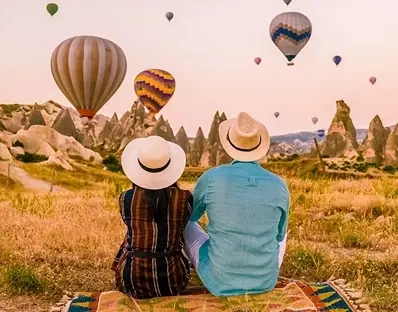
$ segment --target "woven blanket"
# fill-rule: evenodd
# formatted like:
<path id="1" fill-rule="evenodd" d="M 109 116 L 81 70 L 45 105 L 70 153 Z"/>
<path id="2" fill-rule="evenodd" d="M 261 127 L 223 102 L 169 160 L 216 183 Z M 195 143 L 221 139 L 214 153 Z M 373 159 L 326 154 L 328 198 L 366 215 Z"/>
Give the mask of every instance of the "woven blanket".
<path id="1" fill-rule="evenodd" d="M 248 295 L 228 297 L 216 297 L 212 295 L 202 286 L 190 286 L 181 296 L 156 298 L 145 300 L 133 299 L 118 291 L 113 291 L 98 293 L 90 293 L 84 292 L 75 294 L 69 302 L 64 302 L 63 312 L 164 312 L 168 311 L 191 312 L 197 312 L 201 311 L 214 312 L 222 311 L 233 312 L 265 311 L 274 312 L 353 312 L 362 311 L 366 312 L 370 311 L 369 305 L 362 304 L 364 300 L 357 295 L 352 298 L 343 288 L 345 281 L 341 282 L 308 283 L 301 281 L 280 278 L 276 287 L 271 292 L 254 295 Z"/>

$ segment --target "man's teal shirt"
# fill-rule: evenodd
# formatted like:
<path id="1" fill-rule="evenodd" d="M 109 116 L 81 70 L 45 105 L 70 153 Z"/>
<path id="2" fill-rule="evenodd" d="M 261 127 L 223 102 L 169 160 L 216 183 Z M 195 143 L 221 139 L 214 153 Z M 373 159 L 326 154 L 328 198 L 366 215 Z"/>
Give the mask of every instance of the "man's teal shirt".
<path id="1" fill-rule="evenodd" d="M 271 290 L 275 287 L 279 274 L 278 260 L 279 250 L 279 244 L 284 238 L 286 234 L 290 197 L 287 185 L 280 177 L 264 169 L 256 162 L 245 162 L 235 161 L 228 165 L 223 165 L 206 171 L 199 179 L 194 189 L 194 207 L 190 221 L 198 221 L 206 211 L 209 221 L 207 229 L 210 239 L 200 248 L 198 274 L 204 284 L 211 293 L 217 296 L 237 295 L 247 293 L 258 293 Z"/>

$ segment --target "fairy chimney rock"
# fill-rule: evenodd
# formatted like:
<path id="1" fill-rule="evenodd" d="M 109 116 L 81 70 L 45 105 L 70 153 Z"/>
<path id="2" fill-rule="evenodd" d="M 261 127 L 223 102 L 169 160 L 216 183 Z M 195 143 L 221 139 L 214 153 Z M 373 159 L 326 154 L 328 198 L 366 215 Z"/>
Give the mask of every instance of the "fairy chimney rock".
<path id="1" fill-rule="evenodd" d="M 359 153 L 355 150 L 358 148 L 358 144 L 356 134 L 356 130 L 351 119 L 350 114 L 350 109 L 346 103 L 342 100 L 336 102 L 337 109 L 328 131 L 325 141 L 322 142 L 320 148 L 322 156 L 323 155 L 331 157 L 345 157 L 350 158 L 357 157 Z"/>
<path id="2" fill-rule="evenodd" d="M 367 134 L 361 145 L 361 149 L 363 152 L 363 157 L 365 158 L 366 162 L 373 163 L 381 164 L 383 162 L 386 143 L 388 138 L 391 131 L 389 128 L 385 128 L 379 116 L 377 114 L 372 120 L 369 126 Z"/>

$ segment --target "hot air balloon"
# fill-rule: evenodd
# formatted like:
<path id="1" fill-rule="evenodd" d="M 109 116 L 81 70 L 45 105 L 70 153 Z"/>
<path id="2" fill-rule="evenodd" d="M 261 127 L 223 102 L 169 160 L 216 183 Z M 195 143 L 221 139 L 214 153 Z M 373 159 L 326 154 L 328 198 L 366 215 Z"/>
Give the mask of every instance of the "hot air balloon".
<path id="1" fill-rule="evenodd" d="M 169 22 L 173 19 L 174 15 L 172 12 L 167 12 L 165 16 L 166 16 L 166 17 L 169 21 Z"/>
<path id="2" fill-rule="evenodd" d="M 278 112 L 274 112 L 274 115 L 277 119 L 279 117 L 280 113 Z"/>
<path id="3" fill-rule="evenodd" d="M 59 44 L 54 51 L 51 58 L 51 69 L 55 82 L 66 97 L 77 110 L 82 118 L 87 117 L 90 121 L 96 113 L 105 105 L 118 89 L 125 78 L 127 67 L 127 61 L 123 52 L 119 46 L 109 40 L 92 36 L 77 36 L 68 39 Z"/>
<path id="4" fill-rule="evenodd" d="M 282 0 L 287 4 L 285 5 L 289 5 L 290 4 L 292 0 Z"/>
<path id="5" fill-rule="evenodd" d="M 318 121 L 318 118 L 316 117 L 312 117 L 312 119 L 311 119 L 313 124 L 315 125 Z"/>
<path id="6" fill-rule="evenodd" d="M 376 77 L 370 77 L 369 80 L 373 86 L 375 84 L 377 80 Z"/>
<path id="7" fill-rule="evenodd" d="M 136 93 L 139 98 L 140 102 L 148 109 L 150 113 L 155 114 L 159 112 L 168 102 L 174 93 L 175 92 L 176 84 L 174 77 L 171 74 L 164 70 L 158 69 L 150 69 L 143 71 L 136 76 L 134 83 L 134 88 Z"/>
<path id="8" fill-rule="evenodd" d="M 272 21 L 269 28 L 270 37 L 279 50 L 283 53 L 289 62 L 288 65 L 295 65 L 291 61 L 295 58 L 308 42 L 312 33 L 312 25 L 309 19 L 303 14 L 296 12 L 286 12 L 276 16 Z"/>
<path id="9" fill-rule="evenodd" d="M 261 63 L 262 59 L 260 57 L 256 57 L 254 60 L 257 65 L 259 65 Z"/>
<path id="10" fill-rule="evenodd" d="M 323 138 L 325 134 L 325 131 L 323 129 L 319 129 L 318 131 L 317 129 L 317 133 L 320 138 Z"/>
<path id="11" fill-rule="evenodd" d="M 339 56 L 337 55 L 333 57 L 333 61 L 336 65 L 337 67 L 339 65 L 342 60 L 343 59 Z"/>
<path id="12" fill-rule="evenodd" d="M 52 16 L 56 14 L 58 10 L 58 5 L 54 3 L 49 3 L 46 8 L 47 8 L 48 13 Z"/>

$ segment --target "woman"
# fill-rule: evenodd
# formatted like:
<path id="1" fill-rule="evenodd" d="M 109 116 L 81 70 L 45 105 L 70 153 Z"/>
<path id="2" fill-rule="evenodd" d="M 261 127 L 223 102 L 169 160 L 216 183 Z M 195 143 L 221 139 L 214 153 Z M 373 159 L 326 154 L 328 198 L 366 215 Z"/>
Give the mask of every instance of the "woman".
<path id="1" fill-rule="evenodd" d="M 151 136 L 147 138 L 134 140 L 128 144 L 122 155 L 122 165 L 124 172 L 133 184 L 133 188 L 121 194 L 119 200 L 121 217 L 127 228 L 127 233 L 113 264 L 112 268 L 115 272 L 118 289 L 134 298 L 142 299 L 155 297 L 179 295 L 186 287 L 190 278 L 189 261 L 182 255 L 183 243 L 183 232 L 191 214 L 193 198 L 191 192 L 179 188 L 177 182 L 185 168 L 186 156 L 182 148 L 157 136 Z"/>

